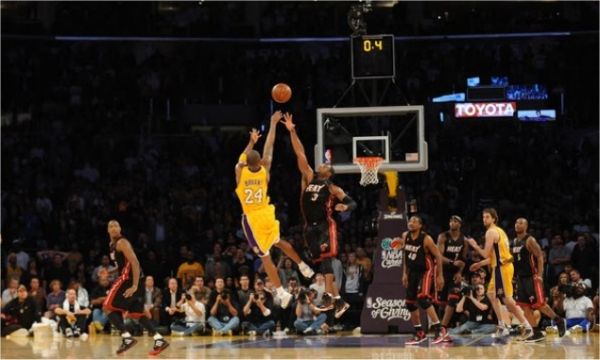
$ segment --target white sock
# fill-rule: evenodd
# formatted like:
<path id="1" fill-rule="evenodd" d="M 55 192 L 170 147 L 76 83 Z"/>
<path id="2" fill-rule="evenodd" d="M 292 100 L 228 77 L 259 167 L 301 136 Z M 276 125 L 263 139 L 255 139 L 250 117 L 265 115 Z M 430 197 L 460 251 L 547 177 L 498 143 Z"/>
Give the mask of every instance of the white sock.
<path id="1" fill-rule="evenodd" d="M 298 264 L 300 268 L 308 267 L 308 265 L 303 261 L 302 261 Z"/>
<path id="2" fill-rule="evenodd" d="M 154 340 L 158 340 L 163 338 L 163 336 L 157 332 L 156 332 L 153 338 Z"/>
<path id="3" fill-rule="evenodd" d="M 125 332 L 120 335 L 124 338 L 131 337 L 131 334 L 129 332 Z"/>
<path id="4" fill-rule="evenodd" d="M 277 294 L 278 296 L 282 296 L 285 292 L 285 289 L 281 286 L 277 288 L 276 287 Z"/>
<path id="5" fill-rule="evenodd" d="M 341 296 L 339 295 L 332 297 L 336 300 L 341 299 Z"/>

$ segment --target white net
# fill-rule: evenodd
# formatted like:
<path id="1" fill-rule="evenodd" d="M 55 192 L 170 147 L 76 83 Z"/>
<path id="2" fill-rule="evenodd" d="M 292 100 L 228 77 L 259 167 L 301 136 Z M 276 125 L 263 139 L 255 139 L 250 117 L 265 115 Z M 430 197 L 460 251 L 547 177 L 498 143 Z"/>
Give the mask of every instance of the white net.
<path id="1" fill-rule="evenodd" d="M 364 186 L 378 183 L 378 170 L 380 166 L 384 159 L 380 157 L 361 157 L 355 159 L 354 163 L 358 165 L 360 169 L 361 173 L 360 185 Z"/>

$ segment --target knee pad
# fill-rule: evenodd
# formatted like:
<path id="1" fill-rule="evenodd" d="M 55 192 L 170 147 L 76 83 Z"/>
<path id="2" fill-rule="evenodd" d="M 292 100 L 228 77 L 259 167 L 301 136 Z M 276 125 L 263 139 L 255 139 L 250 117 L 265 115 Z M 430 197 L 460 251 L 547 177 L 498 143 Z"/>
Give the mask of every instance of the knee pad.
<path id="1" fill-rule="evenodd" d="M 419 298 L 418 301 L 419 306 L 423 309 L 426 309 L 430 307 L 431 305 L 431 301 L 429 298 L 425 297 L 421 298 Z"/>
<path id="2" fill-rule="evenodd" d="M 406 308 L 411 312 L 412 312 L 418 309 L 418 306 L 414 303 L 416 302 L 410 302 L 406 301 Z"/>

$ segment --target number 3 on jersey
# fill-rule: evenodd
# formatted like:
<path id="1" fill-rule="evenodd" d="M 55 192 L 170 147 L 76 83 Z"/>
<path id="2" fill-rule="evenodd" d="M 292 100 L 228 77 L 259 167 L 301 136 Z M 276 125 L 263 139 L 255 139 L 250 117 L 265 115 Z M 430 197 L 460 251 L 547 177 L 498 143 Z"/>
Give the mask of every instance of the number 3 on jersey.
<path id="1" fill-rule="evenodd" d="M 245 199 L 245 203 L 248 204 L 257 204 L 262 203 L 263 199 L 263 196 L 262 189 L 259 189 L 255 191 L 251 190 L 253 189 L 246 188 L 245 190 L 244 188 Z"/>

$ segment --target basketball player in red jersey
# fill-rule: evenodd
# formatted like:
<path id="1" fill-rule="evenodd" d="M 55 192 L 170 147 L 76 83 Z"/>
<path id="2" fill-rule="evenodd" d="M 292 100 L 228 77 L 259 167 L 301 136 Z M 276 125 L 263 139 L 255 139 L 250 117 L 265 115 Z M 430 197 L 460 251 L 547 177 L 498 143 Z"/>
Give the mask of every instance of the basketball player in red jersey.
<path id="1" fill-rule="evenodd" d="M 432 321 L 432 327 L 435 331 L 434 343 L 441 343 L 447 337 L 441 330 L 440 322 L 432 302 L 435 297 L 435 291 L 444 287 L 444 278 L 442 272 L 442 256 L 430 235 L 422 230 L 423 222 L 420 216 L 412 215 L 408 222 L 408 230 L 402 234 L 401 243 L 404 253 L 402 283 L 406 290 L 406 306 L 411 313 L 411 321 L 415 328 L 415 333 L 412 339 L 406 342 L 406 345 L 417 345 L 428 339 L 421 325 L 419 306 L 424 310 Z"/>
<path id="2" fill-rule="evenodd" d="M 331 261 L 338 253 L 337 226 L 333 216 L 333 210 L 341 212 L 354 210 L 357 206 L 356 202 L 350 197 L 338 186 L 330 180 L 333 175 L 333 167 L 328 164 L 321 164 L 315 173 L 308 163 L 303 146 L 296 132 L 292 114 L 285 113 L 282 121 L 290 133 L 292 146 L 297 157 L 298 168 L 302 174 L 301 187 L 301 208 L 305 220 L 304 237 L 308 245 L 314 263 L 320 263 L 321 271 L 325 277 L 325 289 L 335 300 L 336 310 L 334 315 L 337 320 L 351 306 L 342 299 L 334 282 L 335 278 Z"/>
<path id="3" fill-rule="evenodd" d="M 119 222 L 115 220 L 110 220 L 108 224 L 108 232 L 110 236 L 110 241 L 111 259 L 116 262 L 120 273 L 119 277 L 112 286 L 108 295 L 103 304 L 103 309 L 108 315 L 110 322 L 121 332 L 122 342 L 116 353 L 121 354 L 134 346 L 137 342 L 126 329 L 123 320 L 122 313 L 126 311 L 129 317 L 138 319 L 140 324 L 150 332 L 154 333 L 154 345 L 150 355 L 157 355 L 170 345 L 156 330 L 151 322 L 144 314 L 144 287 L 139 285 L 143 274 L 137 257 L 129 241 L 121 235 L 121 228 Z"/>

